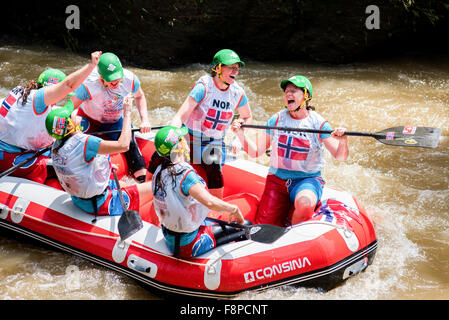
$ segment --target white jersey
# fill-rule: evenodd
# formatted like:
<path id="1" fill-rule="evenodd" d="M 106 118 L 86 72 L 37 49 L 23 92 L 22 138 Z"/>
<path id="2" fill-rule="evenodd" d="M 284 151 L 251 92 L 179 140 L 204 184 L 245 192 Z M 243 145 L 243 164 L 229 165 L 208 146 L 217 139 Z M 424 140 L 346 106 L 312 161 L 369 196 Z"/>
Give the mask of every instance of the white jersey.
<path id="1" fill-rule="evenodd" d="M 270 165 L 274 168 L 284 169 L 294 171 L 308 172 L 308 173 L 320 171 L 325 165 L 325 161 L 323 153 L 324 148 L 318 134 L 313 133 L 286 131 L 276 130 L 272 130 L 272 134 L 271 142 L 272 150 L 270 158 Z M 282 127 L 320 129 L 326 121 L 320 115 L 313 111 L 304 119 L 300 120 L 292 118 L 287 108 L 277 114 L 278 118 L 275 126 Z"/>
<path id="2" fill-rule="evenodd" d="M 88 162 L 85 159 L 85 152 L 87 141 L 91 136 L 81 133 L 77 133 L 68 139 L 64 144 L 57 152 L 57 154 L 53 153 L 54 148 L 58 146 L 60 141 L 56 142 L 53 147 L 52 154 L 53 166 L 64 190 L 73 196 L 81 198 L 87 199 L 100 194 L 105 190 L 108 185 L 111 172 L 111 168 L 110 164 L 109 155 L 98 154 Z"/>
<path id="3" fill-rule="evenodd" d="M 204 85 L 206 90 L 204 98 L 192 112 L 185 123 L 188 128 L 193 131 L 199 132 L 208 137 L 216 139 L 223 139 L 233 118 L 235 111 L 244 95 L 244 90 L 235 82 L 224 91 L 218 89 L 214 82 L 214 79 L 210 76 L 206 75 L 201 77 L 198 81 Z"/>
<path id="4" fill-rule="evenodd" d="M 45 120 L 48 114 L 51 110 L 51 107 L 47 107 L 39 113 L 35 107 L 35 97 L 38 90 L 31 90 L 26 103 L 22 106 L 22 94 L 23 88 L 19 86 L 10 91 L 6 98 L 0 101 L 0 140 L 11 145 L 27 150 L 38 150 L 52 144 L 54 140 L 47 132 L 45 125 Z"/>
<path id="5" fill-rule="evenodd" d="M 80 107 L 89 117 L 102 123 L 115 123 L 123 116 L 123 104 L 124 98 L 135 90 L 135 74 L 126 69 L 123 69 L 124 73 L 122 80 L 117 89 L 112 89 L 104 86 L 100 79 L 100 76 L 96 68 L 95 68 L 83 83 L 87 90 L 89 95 L 89 99 L 83 102 Z"/>
<path id="6" fill-rule="evenodd" d="M 184 171 L 183 174 L 174 177 L 175 183 L 172 182 L 172 178 L 166 169 L 162 171 L 160 179 L 163 191 L 159 189 L 155 195 L 155 189 L 154 178 L 152 186 L 154 197 L 154 207 L 160 222 L 168 229 L 172 231 L 185 233 L 192 232 L 198 228 L 207 216 L 210 210 L 205 206 L 200 203 L 190 195 L 185 195 L 181 189 L 181 182 L 190 171 L 194 170 L 188 163 L 180 163 L 175 165 L 175 169 L 179 172 Z M 161 168 L 160 165 L 156 170 L 153 176 L 155 179 Z"/>

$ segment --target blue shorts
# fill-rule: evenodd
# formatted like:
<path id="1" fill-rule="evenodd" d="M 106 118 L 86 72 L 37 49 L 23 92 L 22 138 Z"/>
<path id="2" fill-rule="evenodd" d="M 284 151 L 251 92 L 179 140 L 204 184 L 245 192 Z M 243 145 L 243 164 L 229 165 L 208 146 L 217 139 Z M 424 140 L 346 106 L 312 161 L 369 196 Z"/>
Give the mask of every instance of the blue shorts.
<path id="1" fill-rule="evenodd" d="M 288 187 L 289 197 L 293 204 L 297 195 L 300 191 L 305 190 L 310 190 L 316 194 L 317 200 L 317 204 L 320 200 L 322 195 L 325 182 L 322 178 L 317 176 L 318 177 L 311 177 L 295 179 L 288 179 L 286 183 L 287 189 Z"/>

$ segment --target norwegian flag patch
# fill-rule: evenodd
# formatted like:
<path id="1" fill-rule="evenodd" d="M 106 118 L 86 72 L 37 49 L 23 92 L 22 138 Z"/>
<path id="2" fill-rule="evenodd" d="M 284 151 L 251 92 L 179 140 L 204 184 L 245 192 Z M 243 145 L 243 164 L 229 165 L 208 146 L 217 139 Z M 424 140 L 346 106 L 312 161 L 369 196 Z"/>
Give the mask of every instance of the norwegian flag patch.
<path id="1" fill-rule="evenodd" d="M 310 147 L 310 141 L 305 139 L 301 139 L 296 137 L 284 135 L 280 135 L 278 145 L 278 154 L 280 157 L 295 160 L 306 160 L 307 158 Z"/>
<path id="2" fill-rule="evenodd" d="M 10 109 L 14 104 L 17 100 L 17 99 L 14 95 L 10 94 L 3 102 L 0 108 L 0 114 L 2 117 L 6 117 Z"/>
<path id="3" fill-rule="evenodd" d="M 214 109 L 209 109 L 206 116 L 204 123 L 204 127 L 208 129 L 214 129 L 220 131 L 224 131 L 229 121 L 232 117 L 233 116 L 233 112 L 227 112 Z"/>
<path id="4" fill-rule="evenodd" d="M 387 132 L 386 135 L 386 140 L 393 140 L 394 138 L 394 136 L 395 132 Z"/>

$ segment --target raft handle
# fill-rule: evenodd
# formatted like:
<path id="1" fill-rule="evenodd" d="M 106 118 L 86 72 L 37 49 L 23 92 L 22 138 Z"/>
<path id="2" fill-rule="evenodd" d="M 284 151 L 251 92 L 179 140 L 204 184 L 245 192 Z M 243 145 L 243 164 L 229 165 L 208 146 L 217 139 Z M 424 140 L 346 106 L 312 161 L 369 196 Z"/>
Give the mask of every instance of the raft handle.
<path id="1" fill-rule="evenodd" d="M 146 268 L 142 266 L 140 266 L 136 264 L 135 265 L 135 260 L 130 260 L 129 263 L 130 266 L 138 271 L 148 273 L 152 272 L 151 271 L 151 267 L 146 267 Z"/>

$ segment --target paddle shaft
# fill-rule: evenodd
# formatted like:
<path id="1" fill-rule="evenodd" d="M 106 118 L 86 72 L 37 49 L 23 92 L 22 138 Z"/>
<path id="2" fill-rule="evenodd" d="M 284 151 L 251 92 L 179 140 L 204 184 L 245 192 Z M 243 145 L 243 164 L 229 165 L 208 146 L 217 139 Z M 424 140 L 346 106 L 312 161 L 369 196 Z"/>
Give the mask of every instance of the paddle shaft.
<path id="1" fill-rule="evenodd" d="M 255 125 L 245 124 L 240 125 L 244 128 L 267 129 L 272 129 L 284 131 L 291 131 L 304 132 L 313 133 L 326 134 L 330 134 L 333 132 L 330 130 L 321 130 L 319 129 L 301 128 L 281 127 L 273 126 Z M 345 135 L 352 136 L 364 136 L 373 137 L 378 139 L 382 139 L 386 137 L 386 135 L 375 133 L 358 132 L 350 131 L 345 131 Z"/>
<path id="2" fill-rule="evenodd" d="M 249 240 L 262 243 L 271 243 L 279 239 L 288 230 L 285 228 L 268 224 L 243 225 L 233 222 L 229 222 L 213 218 L 206 217 L 206 219 L 217 223 L 223 226 L 224 225 L 233 227 L 239 229 L 245 230 L 245 237 Z"/>
<path id="3" fill-rule="evenodd" d="M 100 132 L 86 133 L 92 135 L 96 135 L 113 134 L 120 133 L 123 131 L 121 130 L 111 130 L 109 131 L 102 131 Z M 153 130 L 158 130 L 163 128 L 165 126 L 156 126 L 151 128 Z M 140 128 L 131 128 L 132 133 L 133 132 L 140 131 Z"/>
<path id="4" fill-rule="evenodd" d="M 123 211 L 124 213 L 127 210 L 126 205 L 124 200 L 123 195 L 118 178 L 116 173 L 116 169 L 114 168 L 112 168 L 112 170 L 114 177 L 115 183 L 117 184 L 117 188 L 118 190 L 119 196 Z"/>
<path id="5" fill-rule="evenodd" d="M 386 145 L 395 146 L 415 147 L 434 148 L 438 146 L 438 141 L 441 134 L 441 128 L 409 126 L 399 126 L 390 128 L 374 133 L 345 131 L 345 135 L 352 136 L 356 136 L 371 137 Z M 278 127 L 274 126 L 252 125 L 242 124 L 242 127 L 261 129 L 270 129 L 286 131 L 294 131 L 314 133 L 321 133 L 330 134 L 333 132 L 329 130 L 322 130 L 307 128 Z"/>
<path id="6" fill-rule="evenodd" d="M 142 220 L 138 211 L 132 210 L 128 210 L 126 206 L 125 199 L 124 201 L 122 190 L 116 173 L 116 169 L 112 168 L 113 173 L 115 182 L 116 183 L 123 212 L 118 222 L 118 228 L 121 240 L 125 240 L 134 234 L 138 231 L 143 228 L 143 224 Z"/>
<path id="7" fill-rule="evenodd" d="M 205 218 L 210 221 L 212 221 L 222 225 L 225 225 L 241 229 L 243 229 L 247 228 L 247 226 L 241 225 L 234 222 L 229 222 L 222 220 L 210 217 Z"/>
<path id="8" fill-rule="evenodd" d="M 51 149 L 51 146 L 45 148 L 40 150 L 37 152 L 32 156 L 31 157 L 24 160 L 5 171 L 0 174 L 0 178 L 1 178 L 8 175 L 21 167 L 27 163 L 31 161 L 40 156 Z"/>

